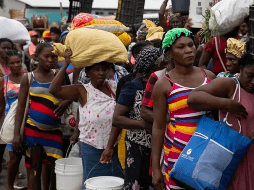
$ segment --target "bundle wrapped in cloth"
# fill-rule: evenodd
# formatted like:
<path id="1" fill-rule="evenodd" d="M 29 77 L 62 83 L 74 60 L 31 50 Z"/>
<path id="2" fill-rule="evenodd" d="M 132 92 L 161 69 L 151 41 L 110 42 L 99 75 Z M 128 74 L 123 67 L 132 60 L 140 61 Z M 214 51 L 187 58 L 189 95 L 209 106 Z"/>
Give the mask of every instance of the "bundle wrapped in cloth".
<path id="1" fill-rule="evenodd" d="M 120 62 L 124 63 L 128 63 L 127 51 L 124 45 L 117 36 L 109 32 L 104 31 L 95 29 L 85 28 L 81 28 L 70 31 L 65 40 L 65 45 L 58 43 L 53 44 L 54 49 L 53 53 L 59 56 L 63 57 L 68 47 L 72 50 L 71 63 L 76 67 L 86 67 L 104 61 L 112 63 Z"/>

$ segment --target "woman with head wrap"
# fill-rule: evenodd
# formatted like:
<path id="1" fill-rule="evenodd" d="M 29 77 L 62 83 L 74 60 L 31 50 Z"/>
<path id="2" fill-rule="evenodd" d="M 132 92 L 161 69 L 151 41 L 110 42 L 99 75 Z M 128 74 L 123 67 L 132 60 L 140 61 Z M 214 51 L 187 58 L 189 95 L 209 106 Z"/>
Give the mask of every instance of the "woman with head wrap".
<path id="1" fill-rule="evenodd" d="M 153 183 L 156 190 L 165 189 L 179 189 L 179 187 L 170 179 L 169 174 L 185 146 L 188 142 L 195 131 L 198 120 L 203 116 L 204 112 L 199 112 L 192 109 L 187 105 L 187 99 L 191 91 L 196 88 L 207 83 L 211 80 L 215 78 L 215 75 L 209 71 L 203 70 L 193 66 L 196 50 L 192 33 L 188 30 L 183 28 L 176 28 L 167 32 L 163 41 L 163 52 L 166 58 L 173 60 L 175 67 L 174 69 L 167 73 L 165 77 L 161 79 L 155 84 L 153 92 L 154 108 L 153 106 L 154 115 L 154 119 L 152 139 L 152 154 L 153 158 L 152 162 L 153 172 Z M 163 140 L 164 142 L 164 151 L 165 155 L 164 162 L 165 166 L 166 184 L 165 184 L 163 175 L 161 171 L 160 161 L 161 155 L 161 151 L 163 147 Z M 170 112 L 170 123 L 166 129 L 168 112 Z"/>
<path id="2" fill-rule="evenodd" d="M 143 23 L 139 28 L 137 32 L 137 39 L 138 41 L 142 41 L 146 40 L 146 37 L 148 33 L 148 28 L 147 30 L 146 24 Z"/>
<path id="3" fill-rule="evenodd" d="M 75 84 L 66 86 L 62 86 L 62 82 L 67 68 L 70 63 L 70 56 L 72 55 L 72 51 L 68 49 L 65 54 L 65 63 L 51 84 L 50 89 L 50 93 L 57 97 L 62 98 L 60 99 L 75 100 L 79 102 L 79 120 L 78 129 L 75 133 L 76 139 L 79 139 L 81 143 L 81 154 L 83 165 L 83 174 L 84 180 L 94 177 L 101 176 L 111 176 L 122 177 L 122 173 L 118 166 L 120 164 L 117 155 L 117 150 L 114 143 L 111 149 L 104 150 L 107 146 L 110 133 L 112 126 L 112 120 L 115 103 L 115 83 L 110 80 L 106 80 L 106 64 L 109 63 L 104 61 L 91 65 L 93 66 L 86 67 L 86 72 L 90 79 L 89 84 Z M 114 164 L 107 164 L 102 160 L 100 160 L 102 153 L 106 151 L 106 155 L 110 154 L 110 161 L 106 161 L 108 163 L 112 160 Z M 97 164 L 100 162 L 104 164 Z M 96 166 L 96 169 L 92 169 Z"/>
<path id="4" fill-rule="evenodd" d="M 63 32 L 62 32 L 59 39 L 60 41 L 60 43 L 64 44 L 66 36 L 68 35 L 69 31 L 65 31 Z"/>
<path id="5" fill-rule="evenodd" d="M 203 48 L 202 54 L 199 61 L 199 67 L 205 68 L 208 67 L 209 61 L 210 63 L 211 58 L 213 59 L 213 63 L 212 70 L 216 75 L 220 73 L 221 72 L 226 72 L 226 55 L 225 50 L 227 47 L 227 41 L 230 37 L 231 38 L 239 39 L 238 33 L 239 29 L 239 27 L 238 27 L 226 34 L 222 35 L 218 37 L 214 37 L 210 40 L 212 41 L 207 42 Z"/>
<path id="6" fill-rule="evenodd" d="M 245 52 L 245 42 L 241 42 L 233 38 L 229 38 L 227 41 L 227 48 L 225 49 L 226 55 L 226 66 L 227 72 L 222 72 L 217 75 L 217 78 L 228 77 L 232 77 L 238 75 L 240 71 L 240 66 L 238 63 L 239 60 Z"/>
<path id="7" fill-rule="evenodd" d="M 160 68 L 155 64 L 156 60 L 160 57 L 161 54 L 158 48 L 151 47 L 144 50 L 137 56 L 138 71 L 142 76 L 131 81 L 126 83 L 122 89 L 116 105 L 113 117 L 113 125 L 116 126 L 112 129 L 107 149 L 108 148 L 112 148 L 112 144 L 113 146 L 117 140 L 119 135 L 123 129 L 127 129 L 125 140 L 126 147 L 125 166 L 125 182 L 124 189 L 129 190 L 135 189 L 139 187 L 141 189 L 147 189 L 152 188 L 152 178 L 149 174 L 149 169 L 151 149 L 151 131 L 151 125 L 147 125 L 147 123 L 142 120 L 140 116 L 140 108 L 144 90 L 148 79 L 151 73 Z"/>

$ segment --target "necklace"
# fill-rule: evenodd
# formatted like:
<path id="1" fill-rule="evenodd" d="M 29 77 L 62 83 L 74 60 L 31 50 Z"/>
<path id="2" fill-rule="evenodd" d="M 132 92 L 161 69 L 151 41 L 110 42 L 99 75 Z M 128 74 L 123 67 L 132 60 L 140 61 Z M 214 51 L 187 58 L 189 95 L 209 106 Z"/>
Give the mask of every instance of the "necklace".
<path id="1" fill-rule="evenodd" d="M 44 82 L 39 76 L 38 74 L 37 77 L 38 78 L 40 82 L 44 83 Z M 46 77 L 47 79 L 48 77 L 48 75 L 52 72 L 49 72 Z"/>

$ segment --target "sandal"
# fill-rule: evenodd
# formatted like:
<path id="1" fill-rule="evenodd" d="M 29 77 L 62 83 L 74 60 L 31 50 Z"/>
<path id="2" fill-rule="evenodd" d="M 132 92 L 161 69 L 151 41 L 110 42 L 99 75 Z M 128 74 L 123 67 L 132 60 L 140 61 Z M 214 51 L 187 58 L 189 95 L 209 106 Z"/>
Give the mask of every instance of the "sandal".
<path id="1" fill-rule="evenodd" d="M 15 181 L 16 185 L 15 183 L 13 187 L 16 189 L 20 189 L 18 190 L 23 189 L 27 189 L 27 185 L 24 185 L 23 182 L 20 181 L 16 183 Z"/>

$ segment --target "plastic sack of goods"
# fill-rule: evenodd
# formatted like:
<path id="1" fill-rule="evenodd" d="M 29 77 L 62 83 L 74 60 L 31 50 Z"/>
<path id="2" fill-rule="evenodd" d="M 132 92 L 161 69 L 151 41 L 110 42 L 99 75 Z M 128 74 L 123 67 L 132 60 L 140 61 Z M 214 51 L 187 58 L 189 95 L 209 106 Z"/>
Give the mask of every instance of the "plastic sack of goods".
<path id="1" fill-rule="evenodd" d="M 4 17 L 0 17 L 0 27 L 1 25 L 0 32 L 0 38 L 8 38 L 12 40 L 13 41 L 18 40 L 22 40 L 29 41 L 30 39 L 29 33 L 28 32 L 24 25 L 18 21 L 11 19 L 6 18 Z"/>
<path id="2" fill-rule="evenodd" d="M 243 23 L 245 16 L 246 18 L 249 14 L 249 6 L 254 3 L 254 0 L 223 0 L 218 3 L 211 8 L 211 17 L 209 21 L 209 26 L 210 30 L 214 30 L 218 29 L 218 33 L 221 35 L 225 34 L 231 31 L 242 23 Z"/>
<path id="3" fill-rule="evenodd" d="M 118 37 L 112 33 L 100 30 L 85 28 L 80 28 L 72 31 L 68 34 L 65 41 L 65 45 L 58 43 L 53 44 L 54 49 L 53 53 L 59 56 L 63 57 L 66 50 L 68 48 L 72 49 L 71 63 L 76 67 L 86 67 L 104 61 L 112 63 L 120 62 L 123 63 L 127 63 L 128 61 L 127 55 L 127 51 L 124 45 Z"/>

